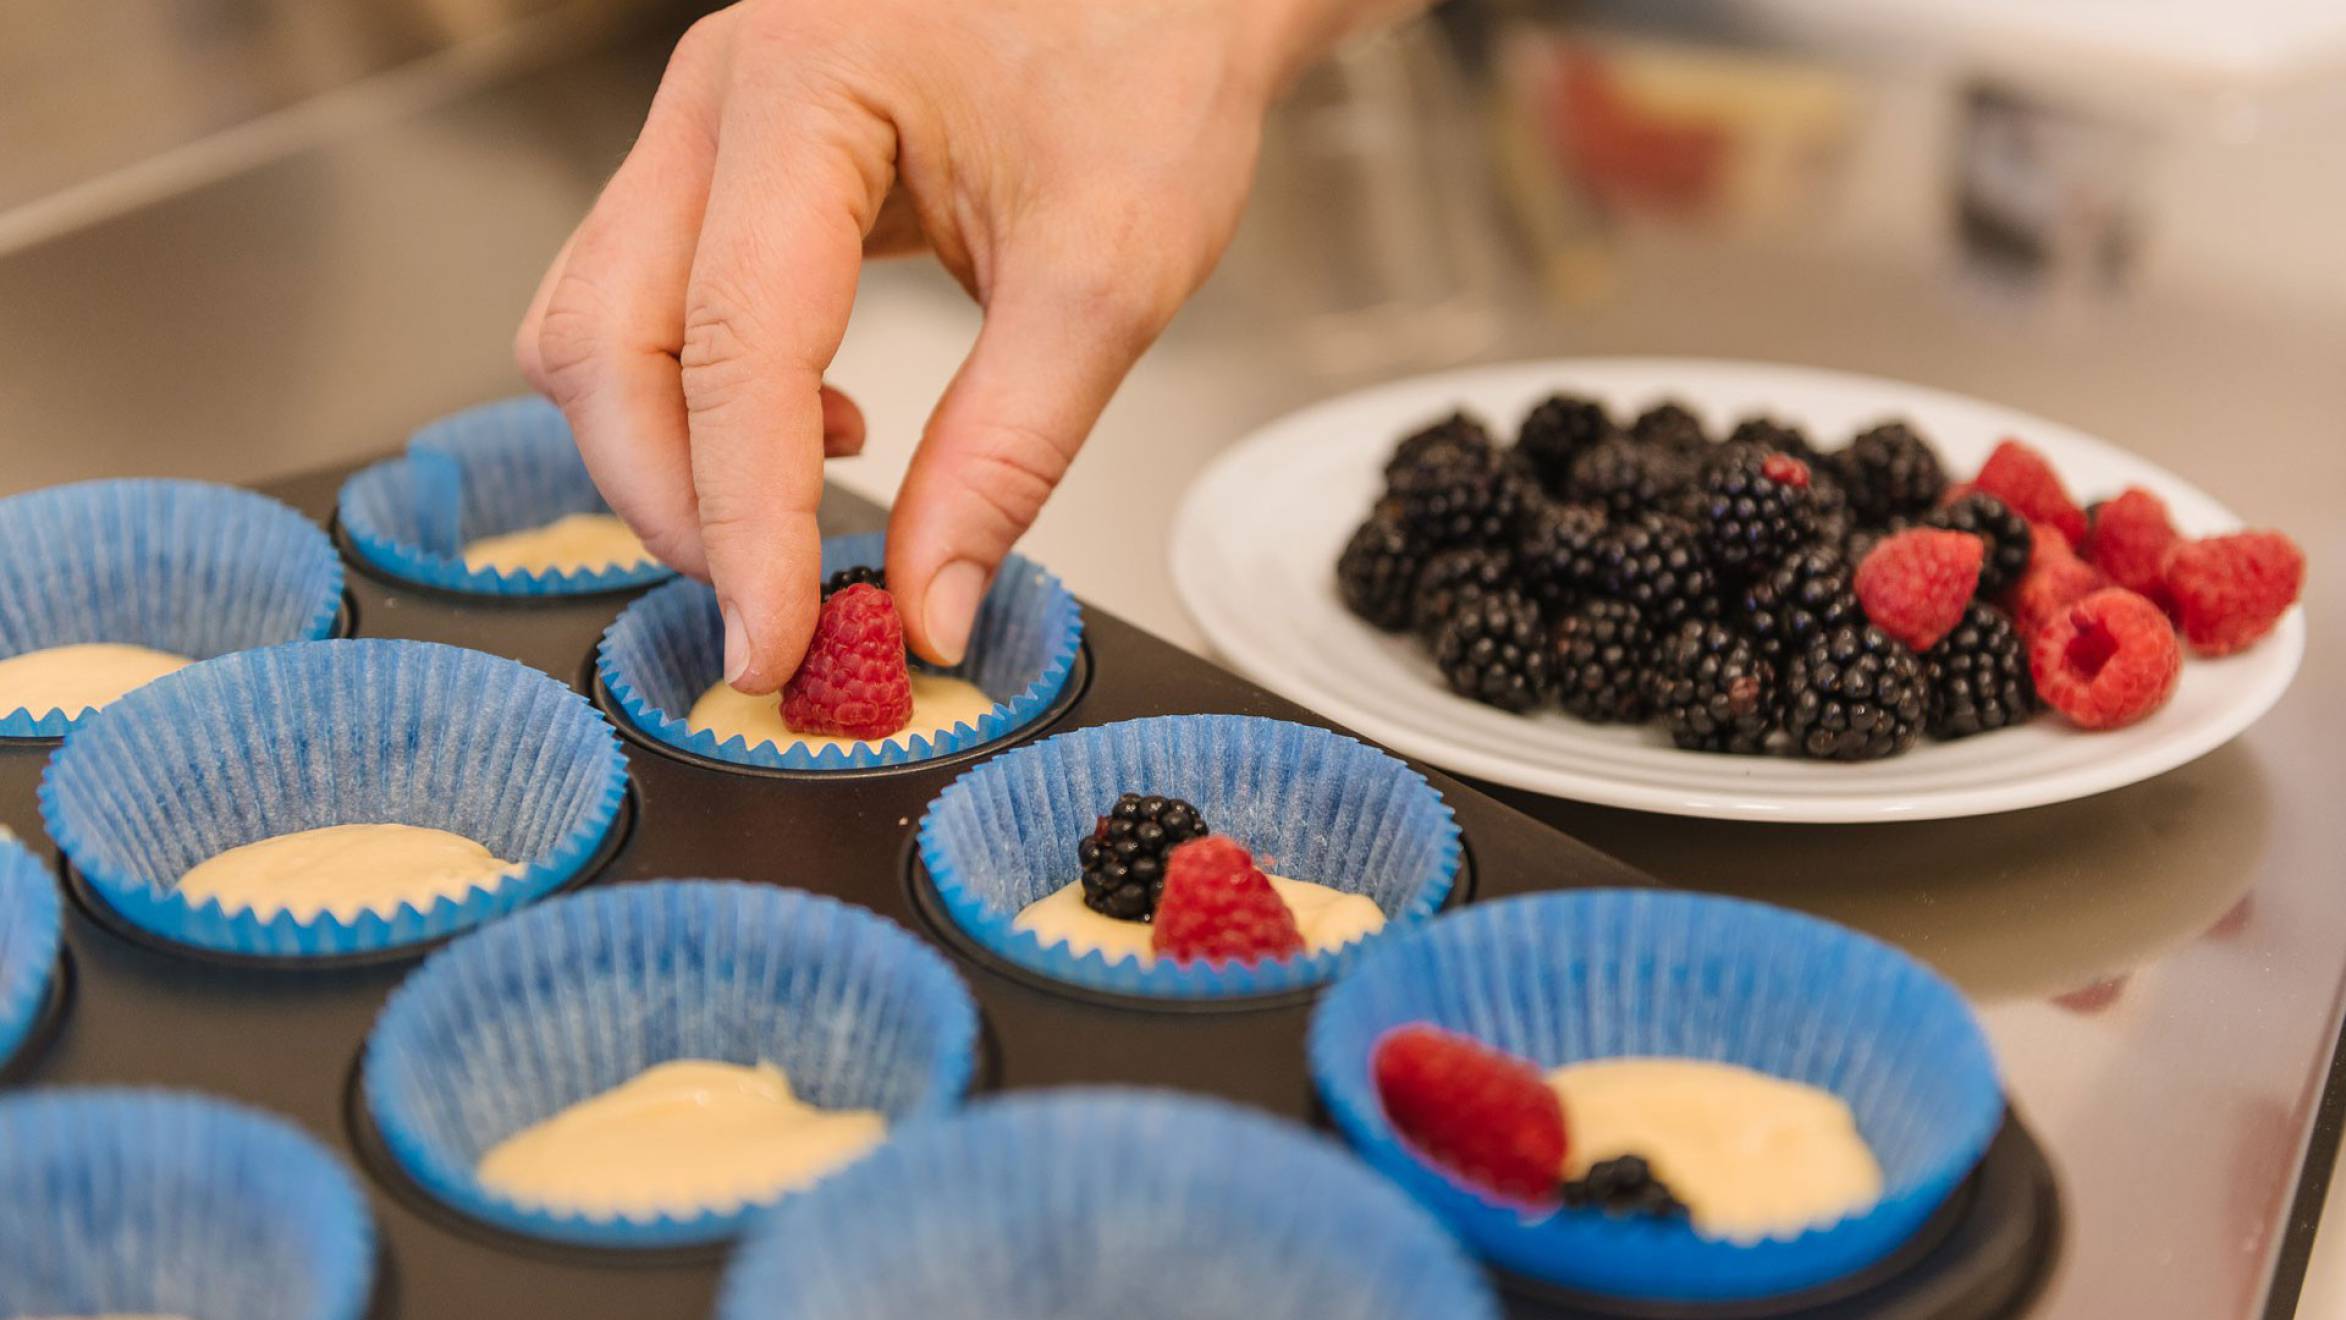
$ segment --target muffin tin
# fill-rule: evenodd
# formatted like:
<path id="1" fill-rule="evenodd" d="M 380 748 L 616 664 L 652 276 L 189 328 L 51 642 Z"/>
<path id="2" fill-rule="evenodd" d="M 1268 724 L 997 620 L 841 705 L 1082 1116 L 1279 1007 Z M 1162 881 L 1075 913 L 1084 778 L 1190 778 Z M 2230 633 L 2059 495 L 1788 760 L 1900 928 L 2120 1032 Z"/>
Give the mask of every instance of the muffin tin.
<path id="1" fill-rule="evenodd" d="M 1144 1003 L 1046 980 L 986 952 L 942 919 L 913 842 L 927 806 L 975 758 L 1056 731 L 1159 714 L 1240 713 L 1323 725 L 1323 720 L 1089 607 L 1084 652 L 1059 699 L 1006 740 L 911 766 L 824 773 L 718 765 L 663 745 L 617 719 L 629 763 L 630 797 L 584 886 L 695 874 L 791 884 L 869 907 L 932 940 L 956 964 L 980 1006 L 977 1092 L 1075 1084 L 1138 1084 L 1202 1092 L 1324 1127 L 1306 1067 L 1305 1036 L 1313 990 L 1213 1003 Z M 68 914 L 55 1004 L 0 1079 L 13 1084 L 158 1083 L 248 1102 L 291 1117 L 362 1168 L 384 1246 L 373 1314 L 381 1319 L 482 1314 L 573 1319 L 711 1315 L 724 1257 L 716 1248 L 626 1252 L 534 1242 L 466 1218 L 424 1194 L 397 1170 L 355 1105 L 363 1040 L 386 998 L 420 961 L 424 948 L 322 965 L 217 956 L 137 939 L 65 869 Z M 1810 1292 L 1751 1305 L 1622 1304 L 1503 1279 L 1508 1314 L 1518 1320 L 1742 1320 L 1884 1316 L 1978 1320 L 2020 1313 L 2049 1272 L 2060 1241 L 2060 1211 L 2046 1159 L 2017 1116 L 2010 1116 L 1979 1168 L 1910 1242 L 1874 1269 Z M 570 682 L 610 711 L 592 670 L 594 643 L 630 594 L 518 601 L 468 598 L 351 571 L 345 632 L 453 643 L 522 660 Z M 1455 812 L 1467 853 L 1450 905 L 1546 889 L 1652 885 L 1649 878 L 1435 771 L 1424 771 Z M 0 820 L 50 859 L 34 793 L 53 743 L 0 743 Z M 279 482 L 270 491 L 325 523 L 347 469 Z M 824 509 L 827 535 L 879 527 L 880 510 L 836 492 Z"/>

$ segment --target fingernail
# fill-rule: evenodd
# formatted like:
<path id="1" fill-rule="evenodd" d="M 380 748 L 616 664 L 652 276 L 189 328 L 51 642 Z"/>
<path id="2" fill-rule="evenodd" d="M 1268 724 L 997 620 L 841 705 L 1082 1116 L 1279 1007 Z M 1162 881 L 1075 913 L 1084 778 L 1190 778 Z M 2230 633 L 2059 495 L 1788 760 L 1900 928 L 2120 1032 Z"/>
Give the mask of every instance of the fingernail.
<path id="1" fill-rule="evenodd" d="M 924 607 L 924 621 L 929 639 L 947 663 L 958 663 L 963 659 L 976 612 L 985 590 L 986 572 L 979 564 L 964 560 L 951 563 L 941 570 L 931 582 Z"/>
<path id="2" fill-rule="evenodd" d="M 724 679 L 729 685 L 735 683 L 748 668 L 751 658 L 750 644 L 746 628 L 737 610 L 729 602 L 721 607 L 724 629 Z"/>

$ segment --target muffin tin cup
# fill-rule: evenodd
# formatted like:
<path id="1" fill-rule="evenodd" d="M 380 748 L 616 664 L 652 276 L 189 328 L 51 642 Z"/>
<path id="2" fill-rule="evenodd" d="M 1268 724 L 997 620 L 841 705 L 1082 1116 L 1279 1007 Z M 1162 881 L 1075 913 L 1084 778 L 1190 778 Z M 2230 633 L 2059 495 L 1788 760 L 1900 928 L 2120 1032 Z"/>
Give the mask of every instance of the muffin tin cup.
<path id="1" fill-rule="evenodd" d="M 38 490 L 0 500 L 0 657 L 79 642 L 141 645 L 201 660 L 236 651 L 330 635 L 342 602 L 343 567 L 326 533 L 294 510 L 270 497 L 209 483 L 181 480 L 131 479 L 86 482 Z M 89 716 L 90 711 L 34 710 L 0 699 L 0 739 L 60 737 Z"/>
<path id="2" fill-rule="evenodd" d="M 692 732 L 685 715 L 723 673 L 723 623 L 714 591 L 704 583 L 682 579 L 647 594 L 624 610 L 604 634 L 595 657 L 596 673 L 623 717 L 654 740 L 687 753 L 738 765 L 794 771 L 835 771 L 906 765 L 964 753 L 1023 728 L 1049 709 L 1074 672 L 1082 640 L 1081 607 L 1056 577 L 1018 555 L 1011 555 L 982 602 L 962 665 L 943 672 L 966 679 L 998 702 L 974 725 L 963 723 L 934 737 L 913 733 L 850 747 L 761 742 L 753 746 L 737 735 L 721 742 L 709 731 Z M 845 568 L 883 564 L 884 534 L 864 533 L 826 539 L 820 569 L 825 578 Z"/>
<path id="3" fill-rule="evenodd" d="M 376 1260 L 374 1228 L 363 1197 L 348 1171 L 314 1140 L 281 1118 L 225 1102 L 182 1093 L 112 1089 L 31 1090 L 0 1100 L 0 1314 L 15 1316 L 168 1315 L 266 1320 L 358 1320 L 368 1305 Z"/>
<path id="4" fill-rule="evenodd" d="M 369 566 L 398 579 L 463 594 L 519 598 L 574 596 L 636 587 L 671 577 L 674 571 L 654 560 L 576 570 L 520 571 L 468 567 L 462 548 L 481 537 L 534 528 L 571 514 L 612 512 L 583 465 L 567 423 L 553 404 L 535 396 L 519 396 L 465 410 L 422 428 L 411 438 L 405 455 L 364 468 L 344 482 L 338 501 L 338 522 L 357 556 Z"/>
<path id="5" fill-rule="evenodd" d="M 688 1215 L 598 1216 L 524 1203 L 482 1185 L 474 1169 L 497 1142 L 661 1063 L 682 1059 L 778 1065 L 799 1097 L 819 1107 L 877 1109 L 888 1117 L 891 1140 L 957 1107 L 973 1076 L 978 1038 L 977 1009 L 945 959 L 905 931 L 868 911 L 801 891 L 729 881 L 681 880 L 633 884 L 560 898 L 460 939 L 431 957 L 389 1000 L 365 1044 L 361 1089 L 368 1116 L 397 1166 L 438 1201 L 493 1227 L 557 1243 L 610 1248 L 664 1248 L 720 1241 L 736 1233 L 760 1205 Z"/>
<path id="6" fill-rule="evenodd" d="M 48 869 L 38 858 L 0 830 L 0 1068 L 7 1067 L 39 1021 L 57 973 L 62 917 L 60 896 Z"/>
<path id="7" fill-rule="evenodd" d="M 608 722 L 576 692 L 539 671 L 506 659 L 434 643 L 361 639 L 303 643 L 233 655 L 191 667 L 138 689 L 73 732 L 43 775 L 39 803 L 48 831 L 100 900 L 132 926 L 168 941 L 222 953 L 301 959 L 374 952 L 436 939 L 521 906 L 568 882 L 595 856 L 625 797 L 625 763 Z M 188 869 L 230 848 L 297 831 L 354 823 L 394 823 L 443 829 L 476 841 L 522 868 L 463 897 L 346 919 L 326 911 L 304 921 L 283 910 L 268 918 L 209 899 L 193 904 L 176 891 Z"/>
<path id="8" fill-rule="evenodd" d="M 1425 920 L 1443 904 L 1457 880 L 1463 844 L 1451 811 L 1423 776 L 1376 748 L 1320 728 L 1243 715 L 1164 716 L 1081 729 L 1010 751 L 963 774 L 932 803 L 916 832 L 919 855 L 946 916 L 979 946 L 1021 968 L 1084 989 L 1150 998 L 1208 1000 L 1267 995 L 1315 986 L 1336 975 L 1364 950 Z M 1014 927 L 1022 908 L 1080 878 L 1076 847 L 1122 792 L 1179 796 L 1195 805 L 1209 827 L 1246 845 L 1265 869 L 1370 897 L 1387 915 L 1384 930 L 1336 950 L 1250 964 L 1112 961 L 1097 951 L 1077 955 Z"/>
<path id="9" fill-rule="evenodd" d="M 986 1315 L 1060 1318 L 1159 1315 L 1313 1318 L 1496 1320 L 1498 1308 L 1480 1272 L 1433 1219 L 1327 1142 L 1303 1129 L 1227 1103 L 1142 1090 L 1070 1089 L 979 1102 L 967 1114 L 906 1136 L 805 1195 L 786 1201 L 758 1222 L 728 1272 L 718 1307 L 719 1320 L 836 1320 L 868 1316 Z"/>
<path id="10" fill-rule="evenodd" d="M 1936 973 L 1892 947 L 1814 917 L 1738 900 L 1675 892 L 1586 890 L 1483 903 L 1373 951 L 1321 1001 L 1309 1032 L 1309 1064 L 1325 1106 L 1362 1155 L 1434 1211 L 1495 1265 L 1527 1278 L 1585 1292 L 1653 1301 L 1716 1302 L 1765 1298 L 1841 1279 L 1885 1257 L 1916 1232 L 1976 1165 L 2001 1125 L 2005 1101 L 1987 1040 L 1958 992 Z M 1684 1223 L 1610 1218 L 1598 1211 L 1557 1211 L 1541 1216 L 1487 1199 L 1450 1179 L 1405 1147 L 1385 1117 L 1371 1078 L 1371 1050 L 1386 1031 L 1416 1021 L 1459 1031 L 1528 1059 L 1544 1071 L 1577 1061 L 1624 1056 L 1682 1057 L 1731 1063 L 1827 1089 L 1846 1101 L 1885 1175 L 1880 1201 L 1836 1222 L 1746 1245 L 1700 1236 Z"/>

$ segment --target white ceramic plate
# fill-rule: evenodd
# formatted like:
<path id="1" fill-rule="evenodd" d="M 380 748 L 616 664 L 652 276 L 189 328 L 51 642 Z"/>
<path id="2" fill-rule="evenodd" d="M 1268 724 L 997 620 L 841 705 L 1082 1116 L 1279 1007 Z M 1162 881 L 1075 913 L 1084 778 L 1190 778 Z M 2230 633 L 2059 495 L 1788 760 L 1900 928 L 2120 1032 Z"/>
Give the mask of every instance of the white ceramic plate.
<path id="1" fill-rule="evenodd" d="M 1175 584 L 1188 610 L 1221 654 L 1259 683 L 1401 751 L 1465 774 L 1571 799 L 1666 813 L 1729 819 L 1824 822 L 1927 819 L 1992 813 L 2069 800 L 2141 781 L 2197 758 L 2238 734 L 2278 701 L 2298 667 L 2305 642 L 2301 611 L 2249 652 L 2220 660 L 2188 659 L 2172 701 L 2146 721 L 2113 733 L 2080 733 L 2049 714 L 2023 727 L 1946 743 L 1926 741 L 1901 757 L 1857 765 L 1677 751 L 1657 729 L 1592 726 L 1555 710 L 1515 717 L 1448 693 L 1431 662 L 1408 639 L 1377 633 L 1341 607 L 1332 570 L 1344 542 L 1380 489 L 1382 465 L 1400 434 L 1463 406 L 1505 432 L 1544 395 L 1561 389 L 1600 398 L 1625 418 L 1668 395 L 1689 403 L 1715 430 L 1756 412 L 1801 425 L 1825 448 L 1880 419 L 1905 417 L 1937 445 L 1953 478 L 1969 476 L 2002 436 L 2020 436 L 2047 454 L 2081 502 L 2139 483 L 2161 495 L 2186 535 L 2237 529 L 2243 520 L 2175 476 L 2074 429 L 1981 401 L 1877 378 L 1758 364 L 1662 359 L 1580 359 L 1480 368 L 1410 379 L 1330 400 L 1272 423 L 1228 451 L 1190 490 L 1174 526 L 1171 554 Z"/>

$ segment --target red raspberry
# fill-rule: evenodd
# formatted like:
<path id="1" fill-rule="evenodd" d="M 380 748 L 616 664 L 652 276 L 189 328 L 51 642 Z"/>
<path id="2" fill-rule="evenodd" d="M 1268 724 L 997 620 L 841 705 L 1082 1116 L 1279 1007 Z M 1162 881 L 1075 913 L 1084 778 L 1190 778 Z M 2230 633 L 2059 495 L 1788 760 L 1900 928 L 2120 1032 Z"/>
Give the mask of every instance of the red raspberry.
<path id="1" fill-rule="evenodd" d="M 2165 564 L 2164 582 L 2174 601 L 2185 637 L 2200 654 L 2218 656 L 2242 650 L 2268 634 L 2299 597 L 2306 571 L 2305 555 L 2287 535 L 2270 531 L 2251 531 L 2178 544 L 2169 550 Z"/>
<path id="2" fill-rule="evenodd" d="M 1878 542 L 1859 565 L 1853 582 L 1866 617 L 1874 626 L 1919 653 L 1931 648 L 1958 624 L 1976 589 L 1985 549 L 1981 539 L 1968 533 L 1919 527 L 1897 533 Z"/>
<path id="3" fill-rule="evenodd" d="M 1552 1202 L 1558 1195 L 1568 1143 L 1561 1101 L 1532 1064 L 1466 1036 L 1423 1024 L 1408 1024 L 1387 1032 L 1372 1050 L 1372 1071 L 1386 1114 L 1400 1135 L 1424 1157 L 1473 1187 L 1516 1203 Z"/>
<path id="4" fill-rule="evenodd" d="M 796 732 L 879 740 L 902 730 L 910 719 L 912 700 L 902 627 L 890 593 L 875 586 L 858 583 L 835 593 L 823 604 L 808 651 L 782 692 L 784 722 Z"/>
<path id="5" fill-rule="evenodd" d="M 2138 593 L 2108 586 L 2085 597 L 2055 616 L 2031 641 L 2031 669 L 2039 693 L 2044 701 L 2084 729 L 2112 729 L 2136 722 L 2159 708 L 2170 697 L 2180 672 L 2182 657 L 2173 627 L 2162 610 Z"/>
<path id="6" fill-rule="evenodd" d="M 2167 509 L 2160 497 L 2140 487 L 2131 487 L 2103 504 L 2097 512 L 2085 548 L 2086 558 L 2115 584 L 2137 592 L 2172 613 L 2172 599 L 2163 581 L 2163 562 L 2170 547 L 2180 539 L 2169 518 Z"/>
<path id="7" fill-rule="evenodd" d="M 2084 541 L 2087 518 L 2066 491 L 2057 473 L 2042 455 L 2019 440 L 2007 438 L 1998 445 L 1972 483 L 1972 488 L 1993 494 L 2029 520 L 2047 524 L 2059 530 L 2073 549 Z"/>
<path id="8" fill-rule="evenodd" d="M 2030 563 L 2017 584 L 2007 594 L 2003 603 L 2025 636 L 2034 636 L 2068 606 L 2109 583 L 2101 572 L 2077 557 L 2059 531 L 2032 522 L 2032 551 Z"/>
<path id="9" fill-rule="evenodd" d="M 1180 962 L 1249 962 L 1286 957 L 1304 952 L 1306 945 L 1293 916 L 1244 847 L 1224 836 L 1212 835 L 1181 844 L 1169 855 L 1151 937 L 1153 952 Z"/>

